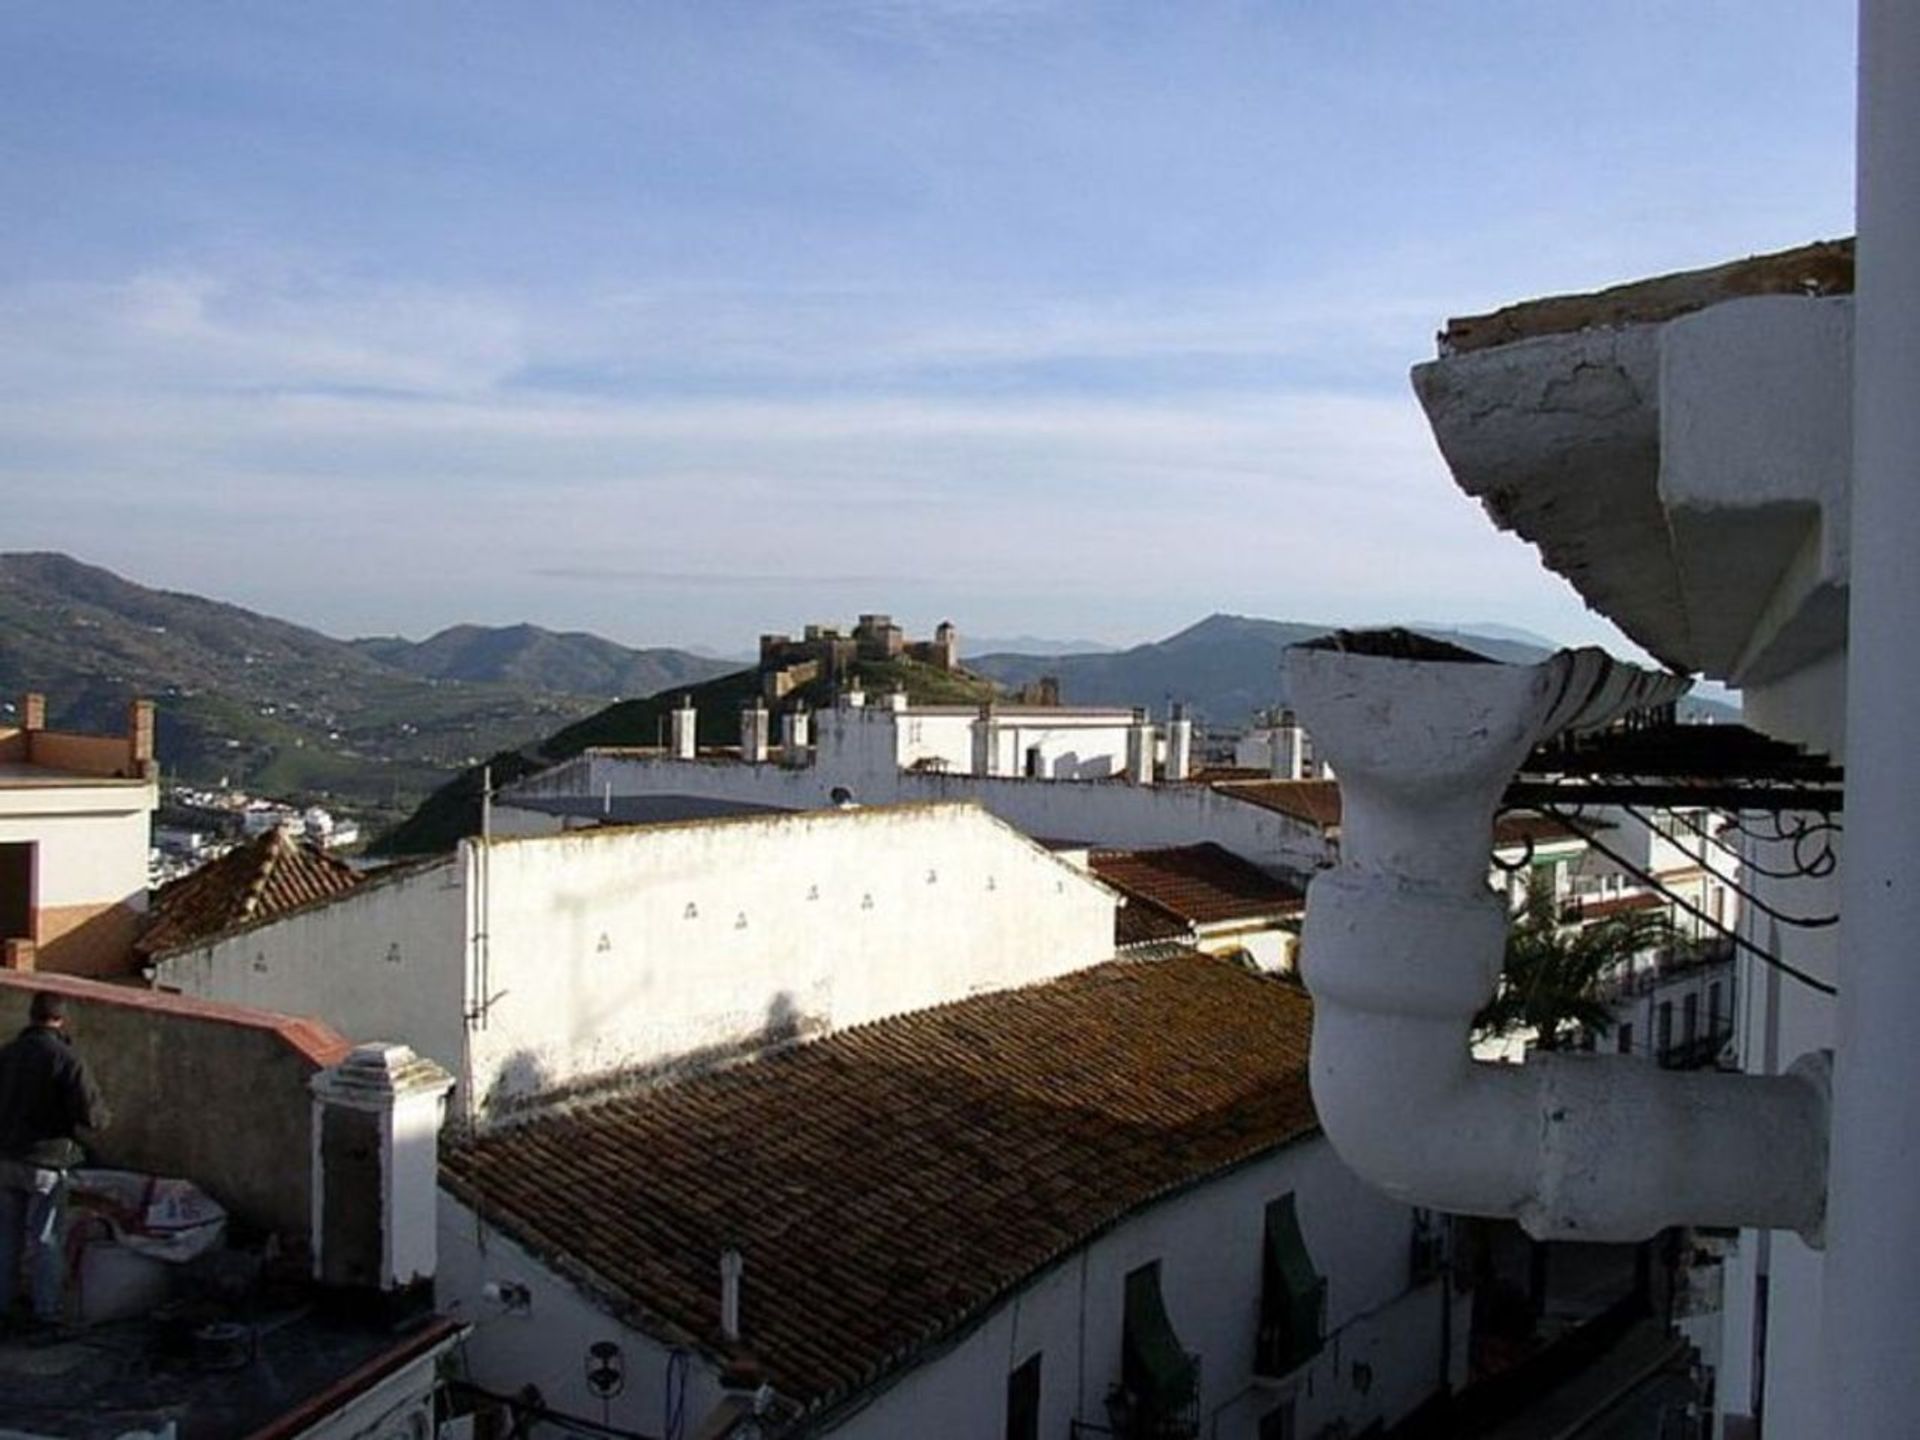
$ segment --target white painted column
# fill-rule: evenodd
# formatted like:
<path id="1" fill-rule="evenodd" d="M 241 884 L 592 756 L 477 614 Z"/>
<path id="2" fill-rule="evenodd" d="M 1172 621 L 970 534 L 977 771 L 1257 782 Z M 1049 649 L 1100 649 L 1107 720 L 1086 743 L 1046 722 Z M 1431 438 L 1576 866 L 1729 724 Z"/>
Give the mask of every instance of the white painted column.
<path id="1" fill-rule="evenodd" d="M 1858 239 L 1846 770 L 1848 776 L 1825 1299 L 1825 1338 L 1831 1434 L 1855 1437 L 1910 1435 L 1920 1413 L 1920 1365 L 1914 1362 L 1914 1338 L 1920 1323 L 1920 1247 L 1914 1244 L 1914 1221 L 1920 1214 L 1920 1127 L 1913 1110 L 1920 1087 L 1920 941 L 1920 751 L 1913 742 L 1914 717 L 1920 714 L 1920 478 L 1920 7 L 1907 0 L 1862 0 L 1859 28 Z"/>

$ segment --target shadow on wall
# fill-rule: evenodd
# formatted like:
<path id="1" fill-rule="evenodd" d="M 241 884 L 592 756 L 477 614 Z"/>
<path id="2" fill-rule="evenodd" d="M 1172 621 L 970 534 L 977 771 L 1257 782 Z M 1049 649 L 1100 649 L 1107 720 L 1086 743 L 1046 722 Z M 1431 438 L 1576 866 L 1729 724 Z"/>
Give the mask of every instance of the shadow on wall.
<path id="1" fill-rule="evenodd" d="M 145 920 L 143 914 L 124 904 L 114 904 L 64 925 L 58 911 L 42 912 L 35 964 L 38 971 L 94 978 L 111 978 L 131 974 L 135 967 L 135 943 Z"/>
<path id="2" fill-rule="evenodd" d="M 482 1127 L 510 1122 L 546 1108 L 602 1098 L 635 1086 L 668 1083 L 763 1056 L 824 1033 L 830 1028 L 826 1017 L 805 1013 L 790 992 L 782 989 L 768 1003 L 761 1026 L 732 1040 L 701 1047 L 655 1061 L 557 1081 L 545 1060 L 527 1048 L 514 1052 L 503 1064 L 477 1107 L 477 1124 Z"/>

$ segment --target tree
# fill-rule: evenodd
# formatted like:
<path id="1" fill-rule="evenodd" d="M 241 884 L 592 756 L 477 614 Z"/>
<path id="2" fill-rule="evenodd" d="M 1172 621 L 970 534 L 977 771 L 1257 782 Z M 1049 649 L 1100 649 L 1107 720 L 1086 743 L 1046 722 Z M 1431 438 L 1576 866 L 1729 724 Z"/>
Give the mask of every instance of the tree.
<path id="1" fill-rule="evenodd" d="M 1599 995 L 1600 985 L 1644 953 L 1676 939 L 1673 928 L 1664 913 L 1641 911 L 1612 916 L 1589 925 L 1564 923 L 1551 883 L 1537 875 L 1530 881 L 1526 902 L 1510 928 L 1501 977 L 1494 996 L 1475 1018 L 1476 1032 L 1499 1037 L 1526 1027 L 1534 1032 L 1536 1047 L 1545 1051 L 1568 1048 L 1584 1029 L 1604 1034 L 1612 1029 L 1612 1013 Z"/>

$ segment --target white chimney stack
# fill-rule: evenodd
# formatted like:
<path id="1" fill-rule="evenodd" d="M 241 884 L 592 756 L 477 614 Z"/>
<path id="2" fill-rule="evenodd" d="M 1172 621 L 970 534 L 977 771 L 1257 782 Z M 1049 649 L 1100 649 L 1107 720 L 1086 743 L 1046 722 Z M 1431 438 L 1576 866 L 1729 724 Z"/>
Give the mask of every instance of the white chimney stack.
<path id="1" fill-rule="evenodd" d="M 445 1070 L 401 1044 L 374 1043 L 357 1046 L 342 1062 L 313 1076 L 311 1244 L 315 1279 L 330 1287 L 392 1293 L 431 1283 L 437 1264 L 438 1139 L 443 1099 L 456 1082 Z"/>
<path id="2" fill-rule="evenodd" d="M 1270 770 L 1273 777 L 1280 779 L 1294 779 L 1305 778 L 1305 731 L 1297 724 L 1292 710 L 1282 710 L 1278 722 L 1270 733 Z"/>
<path id="3" fill-rule="evenodd" d="M 1154 729 L 1144 709 L 1136 709 L 1127 734 L 1127 779 L 1135 785 L 1152 785 L 1154 778 Z"/>
<path id="4" fill-rule="evenodd" d="M 1192 770 L 1193 726 L 1185 704 L 1176 702 L 1171 711 L 1166 746 L 1165 778 L 1170 782 L 1185 781 L 1190 778 Z"/>
<path id="5" fill-rule="evenodd" d="M 671 754 L 674 759 L 691 760 L 697 757 L 697 712 L 689 696 L 683 695 L 680 703 L 670 714 L 671 736 Z"/>
<path id="6" fill-rule="evenodd" d="M 909 701 L 907 693 L 904 687 L 896 685 L 888 694 L 886 701 L 888 709 L 896 713 L 904 713 L 909 707 Z"/>
<path id="7" fill-rule="evenodd" d="M 972 758 L 971 773 L 978 776 L 993 776 L 999 773 L 998 725 L 992 701 L 981 703 L 978 715 L 972 723 Z"/>
<path id="8" fill-rule="evenodd" d="M 740 1311 L 740 1290 L 744 1267 L 744 1259 L 738 1250 L 730 1248 L 723 1251 L 720 1258 L 721 1296 L 721 1327 L 724 1338 L 732 1343 L 741 1339 Z"/>
<path id="9" fill-rule="evenodd" d="M 791 767 L 804 767 L 808 762 L 808 749 L 810 741 L 810 718 L 806 709 L 797 707 L 784 713 L 781 718 L 781 758 L 784 765 Z"/>
<path id="10" fill-rule="evenodd" d="M 770 739 L 770 717 L 763 698 L 756 698 L 752 704 L 742 708 L 740 720 L 741 746 L 742 759 L 748 763 L 757 764 L 765 763 L 769 759 Z"/>

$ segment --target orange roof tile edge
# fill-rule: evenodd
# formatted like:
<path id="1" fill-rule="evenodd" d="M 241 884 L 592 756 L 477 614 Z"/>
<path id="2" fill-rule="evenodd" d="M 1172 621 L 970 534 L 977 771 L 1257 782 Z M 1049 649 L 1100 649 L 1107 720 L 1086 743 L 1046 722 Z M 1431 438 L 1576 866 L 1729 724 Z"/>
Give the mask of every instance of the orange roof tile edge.
<path id="1" fill-rule="evenodd" d="M 0 987 L 31 992 L 46 991 L 79 1000 L 271 1032 L 319 1069 L 341 1062 L 352 1049 L 352 1043 L 322 1021 L 226 1003 L 57 974 L 28 972 L 0 972 Z"/>

